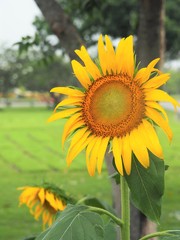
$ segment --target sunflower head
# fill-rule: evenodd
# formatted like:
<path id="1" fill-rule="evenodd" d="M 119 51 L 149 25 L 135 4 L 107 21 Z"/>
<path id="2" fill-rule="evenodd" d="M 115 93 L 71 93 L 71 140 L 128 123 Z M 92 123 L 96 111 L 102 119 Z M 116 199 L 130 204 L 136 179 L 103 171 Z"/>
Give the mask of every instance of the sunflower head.
<path id="1" fill-rule="evenodd" d="M 18 190 L 22 190 L 22 192 L 19 197 L 19 201 L 20 205 L 24 204 L 29 208 L 30 212 L 34 217 L 37 221 L 41 215 L 44 228 L 46 225 L 50 226 L 55 218 L 56 213 L 59 211 L 63 211 L 66 207 L 66 203 L 64 199 L 59 196 L 59 194 L 54 191 L 54 186 L 53 188 L 49 187 L 50 185 L 48 184 L 48 188 L 46 184 L 46 186 L 27 186 L 19 188 L 18 189 Z"/>
<path id="2" fill-rule="evenodd" d="M 105 153 L 109 147 L 113 155 L 116 167 L 122 176 L 125 172 L 130 175 L 131 167 L 132 155 L 134 154 L 140 163 L 147 169 L 150 163 L 149 156 L 150 151 L 159 158 L 163 159 L 162 149 L 157 135 L 155 129 L 155 124 L 164 130 L 170 140 L 172 139 L 172 133 L 169 126 L 167 114 L 158 101 L 164 101 L 172 103 L 176 107 L 180 104 L 166 93 L 158 88 L 167 82 L 170 77 L 168 73 L 161 73 L 155 66 L 159 60 L 159 58 L 152 60 L 147 67 L 138 69 L 135 62 L 133 46 L 133 36 L 121 39 L 115 50 L 110 38 L 106 35 L 104 40 L 101 34 L 98 41 L 98 59 L 96 62 L 92 60 L 84 46 L 75 51 L 83 63 L 81 64 L 75 60 L 72 61 L 73 72 L 81 85 L 81 88 L 63 87 L 55 87 L 50 91 L 62 94 L 67 96 L 56 106 L 54 114 L 48 119 L 51 121 L 67 117 L 68 119 L 65 125 L 62 140 L 62 144 L 68 137 L 72 137 L 67 156 L 67 162 L 69 166 L 72 161 L 81 151 L 85 149 L 87 166 L 90 176 L 94 175 L 96 167 L 100 174 Z"/>

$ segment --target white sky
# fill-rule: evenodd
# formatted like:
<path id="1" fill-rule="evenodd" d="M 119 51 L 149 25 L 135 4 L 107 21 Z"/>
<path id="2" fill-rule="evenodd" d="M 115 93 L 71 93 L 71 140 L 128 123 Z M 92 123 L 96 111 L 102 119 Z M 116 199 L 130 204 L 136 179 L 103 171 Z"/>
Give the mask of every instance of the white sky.
<path id="1" fill-rule="evenodd" d="M 13 44 L 21 39 L 21 37 L 29 35 L 33 35 L 34 31 L 34 29 L 32 25 L 33 20 L 36 15 L 40 15 L 40 11 L 34 0 L 0 0 L 0 45 L 9 46 Z"/>

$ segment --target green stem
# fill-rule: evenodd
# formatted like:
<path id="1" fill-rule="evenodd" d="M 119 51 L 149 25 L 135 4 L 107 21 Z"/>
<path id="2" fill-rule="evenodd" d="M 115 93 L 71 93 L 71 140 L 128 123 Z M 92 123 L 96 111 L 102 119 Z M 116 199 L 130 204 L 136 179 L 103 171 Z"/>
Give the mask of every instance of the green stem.
<path id="1" fill-rule="evenodd" d="M 122 220 L 114 215 L 108 211 L 104 209 L 96 207 L 88 206 L 89 210 L 95 212 L 99 213 L 104 214 L 110 217 L 117 225 L 122 226 L 123 226 L 123 224 Z"/>
<path id="2" fill-rule="evenodd" d="M 167 231 L 160 231 L 162 232 L 157 232 L 150 234 L 147 235 L 139 239 L 140 240 L 145 240 L 153 238 L 151 237 L 164 236 L 172 236 L 174 235 Z"/>
<path id="3" fill-rule="evenodd" d="M 124 177 L 122 175 L 121 177 L 121 182 L 120 180 L 121 190 L 121 212 L 122 216 L 121 216 L 123 223 L 121 230 L 121 239 L 124 240 L 130 240 L 130 208 L 129 191 L 128 186 L 126 181 Z"/>

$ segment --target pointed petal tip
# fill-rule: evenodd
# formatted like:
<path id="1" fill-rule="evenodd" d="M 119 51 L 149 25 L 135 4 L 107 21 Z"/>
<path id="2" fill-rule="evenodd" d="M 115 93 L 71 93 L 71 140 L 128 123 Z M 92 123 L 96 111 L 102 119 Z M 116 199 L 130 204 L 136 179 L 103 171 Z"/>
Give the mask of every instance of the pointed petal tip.
<path id="1" fill-rule="evenodd" d="M 53 87 L 50 91 L 50 92 L 54 92 L 55 87 L 54 89 Z"/>
<path id="2" fill-rule="evenodd" d="M 126 174 L 129 175 L 131 174 L 131 169 L 127 170 L 126 168 Z"/>

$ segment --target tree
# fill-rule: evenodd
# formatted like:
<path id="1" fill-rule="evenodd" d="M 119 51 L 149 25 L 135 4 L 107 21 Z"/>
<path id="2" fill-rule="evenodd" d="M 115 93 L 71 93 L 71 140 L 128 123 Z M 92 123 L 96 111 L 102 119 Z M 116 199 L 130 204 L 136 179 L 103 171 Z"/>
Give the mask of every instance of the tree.
<path id="1" fill-rule="evenodd" d="M 68 54 L 71 59 L 74 58 L 74 54 L 72 52 L 72 36 L 76 36 L 73 39 L 73 50 L 80 47 L 80 46 L 83 41 L 73 24 L 67 16 L 68 15 L 64 14 L 62 8 L 53 0 L 46 1 L 40 0 L 35 0 L 42 12 L 45 18 L 51 27 L 53 32 L 57 35 L 61 42 L 63 48 L 66 49 Z M 140 21 L 139 28 L 139 39 L 144 36 L 149 36 L 150 32 L 157 34 L 151 36 L 151 43 L 158 43 L 156 47 L 153 52 L 154 55 L 149 55 L 151 60 L 156 54 L 158 55 L 157 51 L 160 47 L 160 43 L 157 41 L 162 40 L 158 34 L 159 29 L 164 40 L 163 29 L 161 29 L 162 25 L 159 25 L 159 20 L 160 18 L 163 24 L 163 18 L 161 18 L 161 12 L 163 5 L 164 7 L 162 0 L 158 1 L 159 5 L 157 11 L 153 12 L 152 9 L 154 10 L 155 0 L 151 1 L 153 2 L 149 1 L 147 7 L 144 1 L 140 1 L 141 13 L 145 13 L 147 10 L 151 10 L 150 13 L 145 16 L 141 15 Z M 141 215 L 139 211 L 133 210 L 133 215 L 134 219 L 131 219 L 136 230 L 139 229 L 136 233 L 132 231 L 132 239 L 137 239 L 142 233 L 143 229 Z M 149 19 L 153 19 L 154 21 L 151 29 L 144 27 L 141 28 L 141 24 L 149 21 Z M 143 65 L 145 62 L 147 57 L 143 56 Z M 72 28 L 72 33 L 67 30 Z M 107 161 L 110 165 L 111 165 L 111 161 Z M 97 4 L 97 1 L 92 1 L 96 4 Z M 149 49 L 147 46 L 147 55 Z M 146 51 L 145 45 L 143 50 Z M 141 53 L 139 50 L 138 57 Z M 156 18 L 154 20 L 154 14 Z"/>
<path id="2" fill-rule="evenodd" d="M 56 85 L 60 85 L 65 86 L 70 85 L 74 85 L 73 80 L 74 80 L 69 63 L 66 62 L 62 56 L 54 56 L 54 60 L 44 63 L 41 59 L 42 56 L 39 56 L 39 51 L 30 50 L 27 55 L 23 53 L 19 55 L 17 50 L 13 48 L 14 49 L 4 49 L 0 55 L 0 92 L 2 92 L 3 97 L 7 99 L 9 92 L 11 92 L 13 88 L 20 88 L 22 87 L 29 90 L 42 92 L 47 91 Z"/>
<path id="3" fill-rule="evenodd" d="M 76 56 L 73 50 L 80 46 L 83 42 L 83 41 L 79 34 L 78 35 L 78 31 L 72 23 L 68 15 L 65 14 L 65 13 L 59 4 L 55 1 L 54 1 L 35 0 L 35 1 L 41 10 L 46 20 L 49 24 L 52 30 L 60 40 L 62 48 L 64 48 L 66 52 L 69 56 L 72 59 L 76 58 Z"/>
<path id="4" fill-rule="evenodd" d="M 139 4 L 140 8 L 139 13 L 139 24 L 137 36 L 138 37 L 137 46 L 137 58 L 138 62 L 141 61 L 141 65 L 143 66 L 147 66 L 149 62 L 156 58 L 160 57 L 161 61 L 160 62 L 160 66 L 162 69 L 162 65 L 164 61 L 165 39 L 164 16 L 165 18 L 165 5 L 164 0 L 139 0 Z"/>
<path id="5" fill-rule="evenodd" d="M 55 4 L 57 13 L 54 15 L 44 9 L 48 8 L 51 9 L 51 1 L 47 1 L 37 0 L 37 4 L 43 4 L 43 10 L 46 14 L 45 18 L 49 18 L 49 27 L 46 21 L 40 17 L 35 19 L 36 34 L 33 38 L 28 35 L 28 38 L 23 40 L 25 46 L 28 46 L 27 42 L 36 44 L 36 46 L 40 44 L 46 46 L 47 49 L 51 48 L 51 42 L 48 41 L 48 36 L 57 33 L 61 40 L 59 39 L 60 42 L 54 46 L 66 51 L 70 49 L 69 53 L 79 46 L 73 44 L 77 42 L 80 46 L 85 40 L 86 46 L 90 46 L 94 44 L 94 36 L 98 33 L 107 34 L 114 38 L 125 37 L 131 34 L 138 36 L 138 26 L 141 24 L 139 16 L 139 9 L 142 9 L 143 2 L 136 0 L 128 0 L 130 1 L 122 0 L 81 0 L 73 1 L 59 0 Z M 179 53 L 180 30 L 178 24 L 180 20 L 179 0 L 166 0 L 166 4 L 163 6 L 166 13 L 164 23 L 166 31 L 166 41 L 160 44 L 165 45 L 166 57 L 171 58 L 177 58 Z M 66 42 L 66 33 L 71 31 L 71 43 L 69 46 L 65 46 Z M 59 23 L 62 13 L 66 16 L 63 23 Z M 154 11 L 154 15 L 158 14 L 157 10 L 158 6 L 150 10 Z M 71 27 L 69 30 L 66 25 L 71 22 Z M 57 32 L 58 26 L 61 26 L 61 31 Z M 76 31 L 81 38 L 79 39 L 75 33 Z M 58 19 L 54 19 L 56 15 Z M 71 15 L 71 19 L 67 17 Z M 149 12 L 146 13 L 149 17 Z M 151 35 L 149 39 L 151 39 Z"/>

